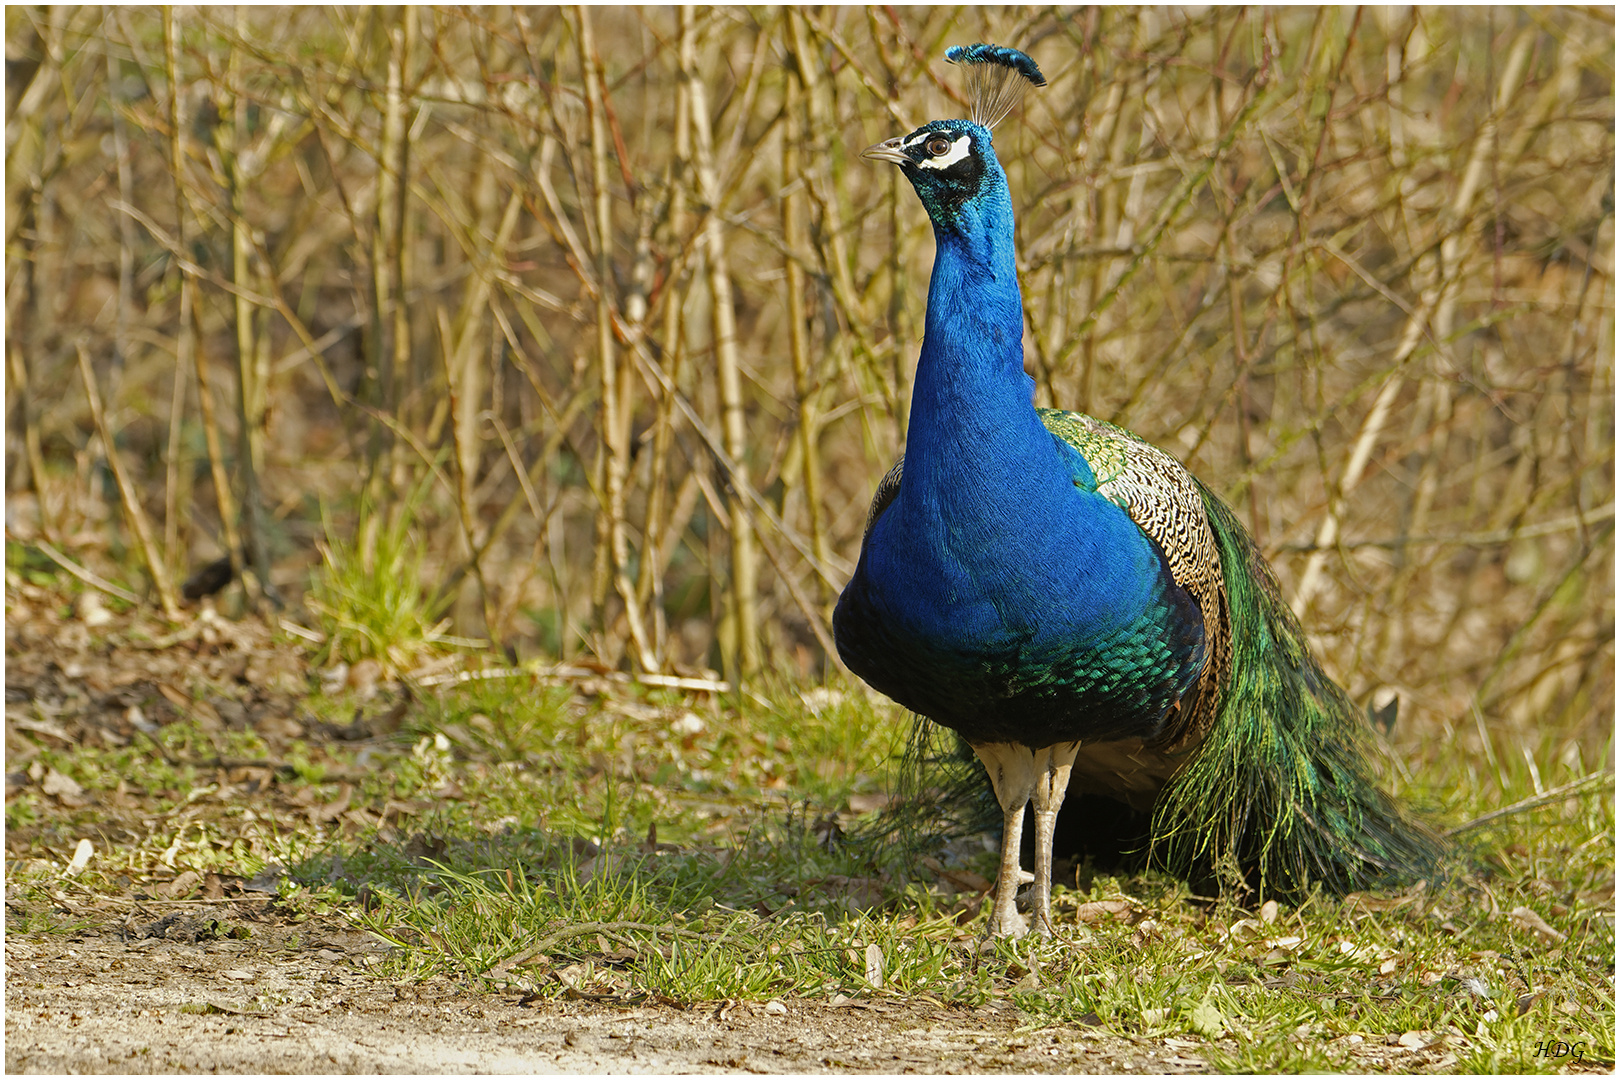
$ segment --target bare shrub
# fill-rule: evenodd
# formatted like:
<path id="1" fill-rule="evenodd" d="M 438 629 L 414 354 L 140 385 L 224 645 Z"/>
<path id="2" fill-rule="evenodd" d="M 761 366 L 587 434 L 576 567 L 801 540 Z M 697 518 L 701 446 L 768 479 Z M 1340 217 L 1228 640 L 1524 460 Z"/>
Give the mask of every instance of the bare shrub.
<path id="1" fill-rule="evenodd" d="M 181 9 L 20 8 L 7 8 L 8 536 L 53 538 L 91 561 L 128 546 L 75 351 L 87 347 L 129 484 L 164 531 L 160 560 L 181 573 L 241 540 L 244 569 L 297 600 L 315 563 L 322 509 L 353 523 L 362 504 L 407 512 L 460 634 L 638 669 L 818 672 L 831 663 L 826 614 L 854 559 L 872 485 L 901 447 L 932 244 L 925 217 L 899 175 L 857 161 L 859 148 L 961 108 L 942 47 L 982 39 L 1028 48 L 1052 82 L 996 131 L 1021 221 L 1028 359 L 1041 403 L 1093 411 L 1169 448 L 1231 499 L 1269 552 L 1332 670 L 1361 699 L 1401 694 L 1403 756 L 1471 741 L 1498 773 L 1518 752 L 1582 773 L 1605 754 L 1613 696 L 1613 26 L 1588 10 L 706 9 Z"/>

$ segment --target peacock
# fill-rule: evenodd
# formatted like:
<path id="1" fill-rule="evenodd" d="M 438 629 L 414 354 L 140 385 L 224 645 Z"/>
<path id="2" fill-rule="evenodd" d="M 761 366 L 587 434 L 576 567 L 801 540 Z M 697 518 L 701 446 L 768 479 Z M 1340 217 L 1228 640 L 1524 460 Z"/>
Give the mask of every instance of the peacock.
<path id="1" fill-rule="evenodd" d="M 1016 906 L 1025 806 L 1033 803 L 1034 863 L 1029 906 L 1037 932 L 1049 936 L 1053 825 L 1067 792 L 1102 796 L 1149 814 L 1151 857 L 1174 872 L 1256 884 L 1267 895 L 1298 896 L 1316 884 L 1333 893 L 1438 873 L 1447 843 L 1377 786 L 1370 761 L 1370 729 L 1362 712 L 1317 663 L 1262 554 L 1229 507 L 1171 456 L 1124 429 L 1080 413 L 1037 408 L 1022 356 L 1023 310 L 1016 271 L 1013 205 L 990 131 L 1043 76 L 1034 60 L 1013 48 L 979 44 L 949 48 L 946 59 L 966 67 L 972 119 L 941 119 L 867 149 L 864 157 L 898 165 L 930 217 L 937 245 L 904 455 L 877 485 L 857 565 L 834 610 L 835 641 L 843 662 L 869 685 L 925 719 L 954 730 L 982 763 L 1004 818 L 990 933 L 1018 937 L 1031 929 Z"/>

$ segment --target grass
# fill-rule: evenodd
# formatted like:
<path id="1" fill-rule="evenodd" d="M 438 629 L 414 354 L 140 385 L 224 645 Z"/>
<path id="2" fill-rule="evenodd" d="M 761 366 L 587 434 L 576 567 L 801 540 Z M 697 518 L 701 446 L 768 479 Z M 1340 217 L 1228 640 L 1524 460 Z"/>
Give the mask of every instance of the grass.
<path id="1" fill-rule="evenodd" d="M 364 700 L 349 691 L 300 698 L 306 734 L 289 740 L 180 717 L 121 746 L 32 742 L 26 769 L 69 777 L 80 791 L 77 807 L 30 781 L 7 801 L 9 923 L 12 934 L 83 934 L 188 871 L 228 881 L 286 872 L 269 911 L 288 921 L 341 918 L 393 945 L 372 972 L 391 981 L 447 977 L 488 993 L 672 1004 L 782 998 L 920 1000 L 969 1009 L 997 999 L 1017 1004 L 1029 1035 L 1068 1031 L 1164 1045 L 1225 1071 L 1397 1070 L 1557 1072 L 1572 1061 L 1535 1055 L 1550 1039 L 1580 1046 L 1587 1063 L 1613 1060 L 1613 798 L 1607 785 L 1475 833 L 1485 872 L 1453 886 L 1250 909 L 1191 897 L 1183 884 L 1155 872 L 1120 876 L 1085 866 L 1055 896 L 1062 942 L 986 942 L 974 875 L 992 877 L 994 854 L 971 837 L 937 853 L 932 870 L 862 836 L 856 805 L 890 788 L 907 718 L 853 686 L 774 684 L 740 712 L 710 696 L 603 681 L 586 691 L 527 672 Z M 1564 779 L 1567 767 L 1542 751 L 1499 759 L 1497 780 L 1515 798 Z M 404 700 L 404 716 L 392 733 L 356 741 L 322 736 L 319 717 L 382 716 Z M 1467 819 L 1497 804 L 1478 787 L 1456 787 L 1447 819 Z M 62 872 L 79 838 L 90 837 L 97 854 L 76 878 Z"/>
<path id="2" fill-rule="evenodd" d="M 311 578 L 306 602 L 325 637 L 321 658 L 348 663 L 376 660 L 392 673 L 411 669 L 425 655 L 442 648 L 445 623 L 439 622 L 439 606 L 429 596 L 422 577 L 423 547 L 413 531 L 414 509 L 425 486 L 421 484 L 390 521 L 367 505 L 362 508 L 351 540 L 337 534 L 329 521 L 325 521 L 327 537 L 320 547 L 322 562 Z"/>

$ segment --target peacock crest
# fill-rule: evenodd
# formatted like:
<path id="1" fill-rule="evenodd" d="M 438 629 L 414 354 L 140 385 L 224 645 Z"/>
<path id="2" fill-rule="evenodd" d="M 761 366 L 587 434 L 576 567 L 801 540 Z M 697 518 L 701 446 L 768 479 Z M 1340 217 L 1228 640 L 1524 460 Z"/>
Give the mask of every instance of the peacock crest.
<path id="1" fill-rule="evenodd" d="M 982 43 L 966 46 L 951 46 L 945 53 L 947 61 L 967 68 L 967 88 L 971 121 L 987 129 L 991 128 L 1017 106 L 1029 86 L 1041 87 L 1047 84 L 1035 61 L 1023 52 L 1008 47 Z"/>

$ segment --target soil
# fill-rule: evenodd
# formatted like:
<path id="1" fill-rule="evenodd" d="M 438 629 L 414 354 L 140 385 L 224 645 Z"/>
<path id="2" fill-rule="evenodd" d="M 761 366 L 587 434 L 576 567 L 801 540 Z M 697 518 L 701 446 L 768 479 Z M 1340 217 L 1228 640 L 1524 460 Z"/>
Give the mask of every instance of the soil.
<path id="1" fill-rule="evenodd" d="M 1203 1059 L 1156 1039 L 1141 1044 L 1074 1025 L 1021 1032 L 1024 1016 L 1008 1001 L 973 1009 L 950 1008 L 923 1000 L 736 1002 L 689 1005 L 578 1000 L 548 1001 L 471 990 L 447 979 L 395 984 L 366 971 L 386 947 L 341 926 L 254 927 L 247 940 L 231 937 L 232 905 L 191 905 L 146 923 L 149 912 L 123 925 L 72 936 L 6 937 L 5 1065 L 7 1073 L 206 1072 L 246 1073 L 635 1072 L 775 1073 L 1158 1072 L 1209 1071 Z"/>

